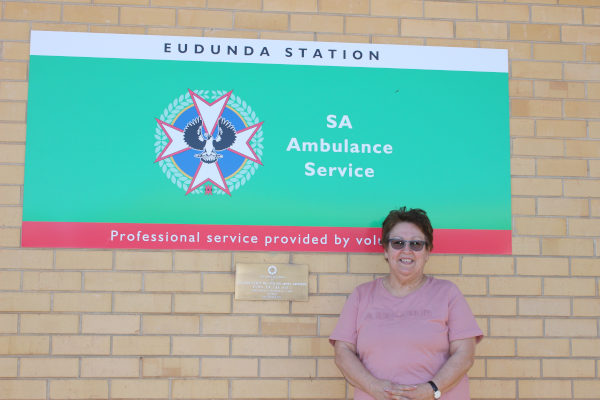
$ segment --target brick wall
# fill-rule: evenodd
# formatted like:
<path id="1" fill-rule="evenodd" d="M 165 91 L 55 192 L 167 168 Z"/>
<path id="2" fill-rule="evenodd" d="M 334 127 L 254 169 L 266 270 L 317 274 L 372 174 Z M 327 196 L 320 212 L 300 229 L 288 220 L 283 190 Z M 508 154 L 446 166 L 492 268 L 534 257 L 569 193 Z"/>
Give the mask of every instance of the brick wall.
<path id="1" fill-rule="evenodd" d="M 499 48 L 509 49 L 511 111 L 513 218 L 513 256 L 478 256 L 438 255 L 431 258 L 427 272 L 456 282 L 465 294 L 487 337 L 478 347 L 476 363 L 470 372 L 473 399 L 600 399 L 600 297 L 600 33 L 600 0 L 427 1 L 417 0 L 87 0 L 51 1 L 1 1 L 0 15 L 0 399 L 88 399 L 285 398 L 336 399 L 351 398 L 352 392 L 336 369 L 327 339 L 347 294 L 354 286 L 388 270 L 382 256 L 334 254 L 179 252 L 42 249 L 20 249 L 28 62 L 29 30 L 51 30 L 383 43 Z M 306 302 L 250 302 L 233 300 L 234 265 L 238 262 L 307 263 L 310 267 L 310 300 Z"/>

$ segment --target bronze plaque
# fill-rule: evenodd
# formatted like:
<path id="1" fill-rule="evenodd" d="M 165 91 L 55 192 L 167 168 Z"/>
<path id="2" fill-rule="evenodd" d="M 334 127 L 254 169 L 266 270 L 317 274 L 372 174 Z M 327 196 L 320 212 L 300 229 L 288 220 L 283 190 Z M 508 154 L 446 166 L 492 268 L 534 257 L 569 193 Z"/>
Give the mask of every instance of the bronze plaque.
<path id="1" fill-rule="evenodd" d="M 284 264 L 245 264 L 241 263 L 236 265 L 235 290 L 235 300 L 285 300 L 308 301 L 308 265 Z"/>

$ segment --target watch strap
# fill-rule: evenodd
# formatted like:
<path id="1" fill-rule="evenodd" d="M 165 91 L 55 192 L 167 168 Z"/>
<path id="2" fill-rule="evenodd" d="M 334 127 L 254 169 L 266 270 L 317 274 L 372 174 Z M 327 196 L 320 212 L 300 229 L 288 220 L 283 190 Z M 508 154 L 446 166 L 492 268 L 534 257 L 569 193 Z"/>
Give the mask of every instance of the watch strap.
<path id="1" fill-rule="evenodd" d="M 441 397 L 441 393 L 439 390 L 439 389 L 435 383 L 431 380 L 427 382 L 431 385 L 431 386 L 434 392 L 434 397 L 435 399 L 439 399 Z"/>

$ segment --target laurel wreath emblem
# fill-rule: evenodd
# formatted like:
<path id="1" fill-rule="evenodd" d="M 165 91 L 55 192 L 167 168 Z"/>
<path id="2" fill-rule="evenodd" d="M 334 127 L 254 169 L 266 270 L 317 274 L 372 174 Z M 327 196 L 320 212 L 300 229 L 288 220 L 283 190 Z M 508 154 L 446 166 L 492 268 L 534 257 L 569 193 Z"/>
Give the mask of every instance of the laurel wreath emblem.
<path id="1" fill-rule="evenodd" d="M 171 157 L 158 161 L 159 166 L 168 179 L 185 192 L 191 183 L 192 179 L 180 171 L 175 164 Z M 163 111 L 159 119 L 168 123 L 172 123 L 181 112 L 194 103 L 188 91 L 173 100 Z M 225 179 L 231 193 L 236 190 L 248 182 L 260 165 L 254 162 L 247 160 L 241 170 L 233 176 Z M 227 105 L 237 111 L 245 122 L 249 126 L 259 123 L 260 120 L 249 104 L 238 96 L 232 93 Z M 168 143 L 168 138 L 160 126 L 157 126 L 155 132 L 155 151 L 157 158 Z M 260 160 L 263 153 L 263 133 L 262 126 L 249 142 Z M 209 101 L 213 101 L 225 94 L 227 92 L 220 90 L 195 90 L 193 92 Z M 213 184 L 212 194 L 222 195 L 227 194 L 222 190 Z M 203 190 L 207 183 L 195 189 L 191 194 L 204 194 Z"/>

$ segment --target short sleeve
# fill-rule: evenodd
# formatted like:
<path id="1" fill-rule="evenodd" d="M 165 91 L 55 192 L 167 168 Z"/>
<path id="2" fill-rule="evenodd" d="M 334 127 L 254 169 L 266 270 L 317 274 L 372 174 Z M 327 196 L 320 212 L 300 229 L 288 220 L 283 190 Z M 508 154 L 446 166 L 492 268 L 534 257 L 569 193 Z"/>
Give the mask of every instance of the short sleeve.
<path id="1" fill-rule="evenodd" d="M 357 341 L 357 320 L 359 300 L 359 295 L 357 289 L 355 289 L 348 298 L 339 317 L 337 324 L 329 338 L 330 343 L 334 346 L 335 341 L 339 340 L 356 345 Z"/>
<path id="2" fill-rule="evenodd" d="M 454 285 L 452 285 L 452 289 L 449 294 L 449 308 L 448 321 L 449 339 L 450 341 L 475 337 L 477 343 L 480 342 L 483 337 L 483 333 L 479 327 L 468 304 L 459 289 Z"/>

